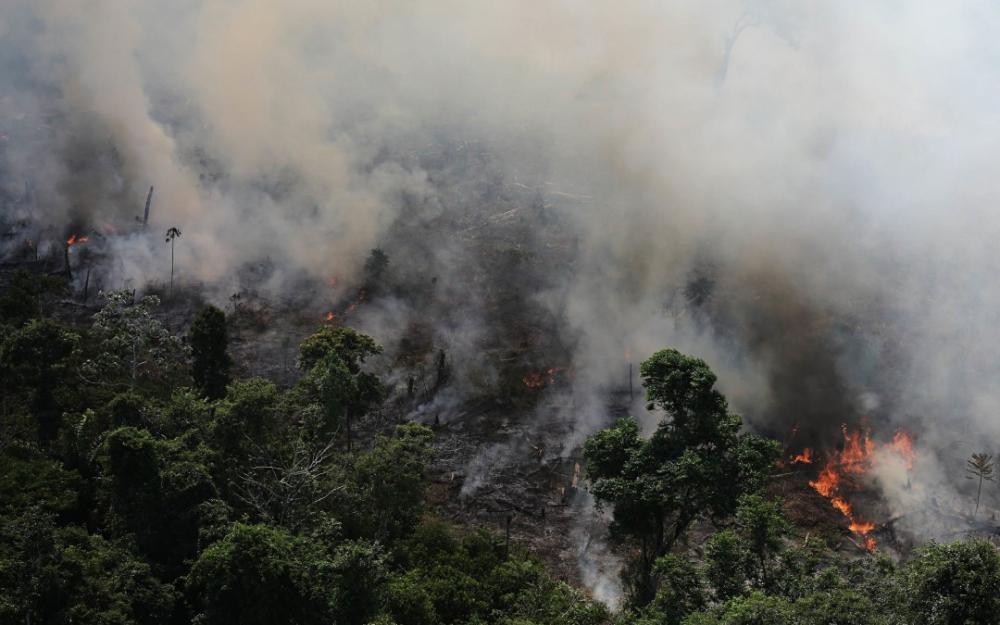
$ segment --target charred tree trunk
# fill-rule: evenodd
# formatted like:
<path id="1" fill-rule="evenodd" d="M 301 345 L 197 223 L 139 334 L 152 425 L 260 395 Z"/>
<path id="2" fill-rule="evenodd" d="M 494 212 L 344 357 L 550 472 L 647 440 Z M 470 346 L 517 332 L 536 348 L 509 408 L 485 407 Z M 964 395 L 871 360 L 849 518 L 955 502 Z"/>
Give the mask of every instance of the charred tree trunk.
<path id="1" fill-rule="evenodd" d="M 171 238 L 171 266 L 170 277 L 169 296 L 172 300 L 172 294 L 174 274 L 174 240 L 175 239 Z"/>
<path id="2" fill-rule="evenodd" d="M 147 226 L 153 192 L 154 187 L 151 186 L 148 193 L 144 209 L 143 224 L 144 229 Z"/>

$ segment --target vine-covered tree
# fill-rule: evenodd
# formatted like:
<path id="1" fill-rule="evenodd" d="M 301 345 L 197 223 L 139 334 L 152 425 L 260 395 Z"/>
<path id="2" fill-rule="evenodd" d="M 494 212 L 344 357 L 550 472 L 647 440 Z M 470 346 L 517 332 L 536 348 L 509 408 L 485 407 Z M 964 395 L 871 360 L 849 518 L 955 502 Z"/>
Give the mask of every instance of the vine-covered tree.
<path id="1" fill-rule="evenodd" d="M 227 386 L 231 380 L 230 373 L 232 361 L 228 354 L 228 333 L 225 312 L 213 306 L 205 306 L 200 310 L 191 327 L 189 337 L 192 359 L 192 377 L 197 388 L 209 399 L 219 399 L 225 396 Z"/>

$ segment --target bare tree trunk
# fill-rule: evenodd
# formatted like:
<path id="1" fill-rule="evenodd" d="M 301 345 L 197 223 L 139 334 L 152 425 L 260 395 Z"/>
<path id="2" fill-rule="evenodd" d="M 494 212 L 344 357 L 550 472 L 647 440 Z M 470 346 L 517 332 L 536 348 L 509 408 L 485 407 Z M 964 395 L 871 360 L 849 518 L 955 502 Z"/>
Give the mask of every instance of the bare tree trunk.
<path id="1" fill-rule="evenodd" d="M 172 290 L 174 274 L 174 240 L 172 237 L 171 242 L 171 265 L 170 280 L 169 295 L 172 299 Z"/>
<path id="2" fill-rule="evenodd" d="M 143 227 L 145 228 L 147 225 L 150 210 L 151 200 L 153 193 L 153 186 L 151 186 L 147 196 L 147 199 L 145 205 L 143 221 Z"/>
<path id="3" fill-rule="evenodd" d="M 974 516 L 978 515 L 978 509 L 980 505 L 981 492 L 983 480 L 983 476 L 980 476 L 979 481 L 977 493 L 976 507 L 975 509 Z"/>

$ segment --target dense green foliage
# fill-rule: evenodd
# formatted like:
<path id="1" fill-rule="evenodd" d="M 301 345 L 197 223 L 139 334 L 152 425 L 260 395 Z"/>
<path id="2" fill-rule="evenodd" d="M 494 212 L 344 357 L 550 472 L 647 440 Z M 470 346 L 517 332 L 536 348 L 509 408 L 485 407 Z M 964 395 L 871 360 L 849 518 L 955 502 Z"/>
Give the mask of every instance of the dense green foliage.
<path id="1" fill-rule="evenodd" d="M 230 381 L 230 370 L 232 362 L 227 352 L 228 336 L 225 315 L 221 310 L 213 306 L 207 306 L 199 312 L 192 325 L 189 334 L 192 356 L 192 375 L 195 385 L 208 399 L 219 399 L 225 396 L 226 388 Z"/>
<path id="2" fill-rule="evenodd" d="M 596 624 L 609 620 L 605 610 L 568 585 L 551 580 L 538 563 L 489 534 L 465 534 L 433 520 L 424 506 L 425 473 L 432 456 L 433 431 L 417 424 L 388 425 L 350 446 L 350 422 L 364 419 L 387 395 L 378 377 L 364 368 L 365 360 L 382 350 L 375 340 L 346 328 L 324 327 L 301 344 L 302 380 L 286 390 L 262 378 L 231 379 L 225 314 L 210 306 L 198 314 L 185 341 L 170 333 L 157 314 L 158 300 L 122 291 L 103 295 L 105 304 L 90 327 L 69 327 L 43 317 L 37 286 L 19 277 L 3 302 L 0 366 L 4 378 L 0 448 L 0 623 L 92 623 L 112 625 L 176 623 L 235 624 L 442 625 L 456 623 Z"/>
<path id="3" fill-rule="evenodd" d="M 704 362 L 667 349 L 654 355 L 642 368 L 649 403 L 665 415 L 650 439 L 641 438 L 635 420 L 625 419 L 591 437 L 585 445 L 585 457 L 598 502 L 613 507 L 612 537 L 618 538 L 630 563 L 623 575 L 631 592 L 619 621 L 652 625 L 977 625 L 1000 624 L 1000 554 L 990 541 L 980 540 L 926 545 L 899 564 L 883 556 L 846 557 L 828 549 L 822 538 L 796 540 L 777 500 L 769 500 L 760 492 L 774 460 L 774 443 L 739 432 L 739 418 L 728 413 L 725 400 L 714 388 L 715 377 Z M 686 541 L 688 529 L 698 520 L 717 528 L 698 547 Z"/>
<path id="4" fill-rule="evenodd" d="M 595 434 L 586 443 L 584 451 L 588 473 L 593 481 L 593 493 L 598 502 L 613 505 L 612 536 L 633 543 L 639 548 L 633 587 L 636 602 L 645 603 L 654 596 L 654 562 L 670 551 L 695 520 L 704 515 L 721 518 L 733 513 L 738 496 L 758 489 L 778 454 L 777 444 L 753 435 L 740 433 L 740 417 L 729 413 L 726 399 L 714 388 L 716 377 L 703 361 L 687 357 L 674 350 L 662 350 L 644 362 L 641 369 L 650 409 L 661 408 L 667 415 L 649 440 L 640 437 L 635 419 L 622 419 L 614 427 Z"/>
<path id="5" fill-rule="evenodd" d="M 426 470 L 433 457 L 433 431 L 418 424 L 377 424 L 374 418 L 388 391 L 369 367 L 382 348 L 371 338 L 346 328 L 324 327 L 300 344 L 301 380 L 287 389 L 261 378 L 231 379 L 225 314 L 211 307 L 199 313 L 186 342 L 169 331 L 157 314 L 157 299 L 111 292 L 90 327 L 70 327 L 42 316 L 52 284 L 18 277 L 0 300 L 0 372 L 3 376 L 0 433 L 0 622 L 129 624 L 544 625 L 984 625 L 996 623 L 1000 609 L 1000 555 L 990 542 L 978 540 L 926 545 L 899 564 L 871 554 L 848 559 L 829 550 L 821 537 L 799 536 L 764 490 L 777 451 L 775 442 L 742 432 L 706 363 L 669 349 L 656 354 L 641 367 L 649 402 L 664 418 L 650 437 L 643 437 L 635 419 L 623 419 L 588 439 L 583 451 L 594 497 L 614 515 L 610 533 L 627 564 L 622 574 L 629 594 L 617 615 L 546 573 L 538 561 L 490 533 L 461 531 L 435 519 L 425 505 Z M 371 274 L 386 270 L 381 258 L 373 257 Z M 351 423 L 368 425 L 352 438 Z"/>

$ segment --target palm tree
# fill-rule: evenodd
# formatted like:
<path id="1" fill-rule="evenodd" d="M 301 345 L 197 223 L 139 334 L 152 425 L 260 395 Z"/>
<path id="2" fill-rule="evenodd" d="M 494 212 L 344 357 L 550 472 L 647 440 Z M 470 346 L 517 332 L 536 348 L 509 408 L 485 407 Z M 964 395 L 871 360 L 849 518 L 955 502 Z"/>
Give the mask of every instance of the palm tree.
<path id="1" fill-rule="evenodd" d="M 169 294 L 172 298 L 172 290 L 174 271 L 174 240 L 182 235 L 177 227 L 171 227 L 166 233 L 165 241 L 171 243 L 171 262 L 170 285 Z"/>
<path id="2" fill-rule="evenodd" d="M 974 453 L 967 461 L 966 471 L 968 474 L 966 479 L 978 479 L 978 485 L 976 507 L 974 515 L 978 513 L 979 507 L 983 480 L 993 481 L 994 462 L 991 455 L 987 454 L 978 454 Z"/>

